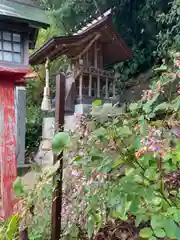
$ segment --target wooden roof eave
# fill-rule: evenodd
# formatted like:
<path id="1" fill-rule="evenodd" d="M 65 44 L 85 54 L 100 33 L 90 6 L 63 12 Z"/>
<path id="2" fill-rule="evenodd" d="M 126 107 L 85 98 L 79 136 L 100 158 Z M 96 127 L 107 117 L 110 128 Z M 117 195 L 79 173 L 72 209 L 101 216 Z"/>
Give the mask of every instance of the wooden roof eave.
<path id="1" fill-rule="evenodd" d="M 73 51 L 76 46 L 83 46 L 84 43 L 90 42 L 95 35 L 102 30 L 103 32 L 106 28 L 106 35 L 109 31 L 109 38 L 112 39 L 112 34 L 114 37 L 114 42 L 112 41 L 112 52 L 110 48 L 110 55 L 108 54 L 107 49 L 105 49 L 107 62 L 105 65 L 110 65 L 115 64 L 120 61 L 129 60 L 133 58 L 131 50 L 127 46 L 125 42 L 121 39 L 120 35 L 116 30 L 112 22 L 112 16 L 110 15 L 101 19 L 101 21 L 94 25 L 78 34 L 70 36 L 56 37 L 52 38 L 33 54 L 30 57 L 30 64 L 33 65 L 41 64 L 45 62 L 47 57 L 48 59 L 53 60 L 62 55 L 65 54 L 69 57 L 73 57 L 74 52 L 77 56 L 79 50 Z M 117 52 L 120 52 L 119 56 L 117 56 Z M 111 45 L 111 40 L 110 39 L 110 43 Z M 81 50 L 80 52 L 82 52 L 82 48 Z M 114 55 L 113 53 L 114 50 Z"/>
<path id="2" fill-rule="evenodd" d="M 49 49 L 53 47 L 53 45 L 68 44 L 68 46 L 71 42 L 74 45 L 76 45 L 76 41 L 77 42 L 81 40 L 85 42 L 89 40 L 88 39 L 92 38 L 92 35 L 96 34 L 97 30 L 101 29 L 102 25 L 106 25 L 107 22 L 110 22 L 110 16 L 107 17 L 103 19 L 96 25 L 88 29 L 81 34 L 79 35 L 64 36 L 58 37 L 54 37 L 52 38 L 48 41 L 40 48 L 30 56 L 29 61 L 31 65 L 35 65 L 44 63 L 47 57 L 51 60 L 52 60 L 60 56 L 60 52 L 54 55 L 54 57 L 52 57 L 52 59 L 48 56 Z"/>

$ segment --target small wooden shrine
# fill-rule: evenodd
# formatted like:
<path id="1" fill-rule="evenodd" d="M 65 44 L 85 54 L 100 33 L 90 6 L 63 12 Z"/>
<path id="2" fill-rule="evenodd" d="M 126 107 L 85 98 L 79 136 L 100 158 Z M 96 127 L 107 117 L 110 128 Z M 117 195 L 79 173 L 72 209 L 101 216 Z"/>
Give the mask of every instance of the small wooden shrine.
<path id="1" fill-rule="evenodd" d="M 107 66 L 126 60 L 132 59 L 132 53 L 113 26 L 111 10 L 109 10 L 74 34 L 70 36 L 53 37 L 38 50 L 34 54 L 30 56 L 30 64 L 35 65 L 44 63 L 48 59 L 51 61 L 62 55 L 66 55 L 71 63 L 66 74 L 66 111 L 84 113 L 86 107 L 90 105 L 94 99 L 102 99 L 106 100 L 110 97 L 115 97 L 115 82 L 116 80 L 112 72 L 104 70 Z M 112 90 L 110 95 L 109 86 L 111 85 Z"/>
<path id="2" fill-rule="evenodd" d="M 39 29 L 48 27 L 48 20 L 43 9 L 39 8 L 38 1 L 26 0 L 0 0 L 0 187 L 0 218 L 5 219 L 11 215 L 14 207 L 15 201 L 13 197 L 12 185 L 17 176 L 17 162 L 19 161 L 23 163 L 25 151 L 25 112 L 26 108 L 25 85 L 24 77 L 30 72 L 29 67 L 29 61 L 28 50 L 34 48 Z"/>

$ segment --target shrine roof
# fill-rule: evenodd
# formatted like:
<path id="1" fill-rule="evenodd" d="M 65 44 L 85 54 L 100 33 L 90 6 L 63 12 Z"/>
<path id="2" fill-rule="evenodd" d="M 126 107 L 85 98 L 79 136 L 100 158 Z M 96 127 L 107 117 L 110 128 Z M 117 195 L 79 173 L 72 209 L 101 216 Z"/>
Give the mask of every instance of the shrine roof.
<path id="1" fill-rule="evenodd" d="M 31 23 L 37 26 L 46 28 L 47 27 L 49 26 L 48 19 L 45 13 L 45 12 L 40 6 L 38 7 L 37 1 L 23 0 L 25 1 L 19 0 L 0 0 L 0 19 L 12 19 L 16 21 L 26 22 L 27 23 Z"/>
<path id="2" fill-rule="evenodd" d="M 131 51 L 115 29 L 113 25 L 112 20 L 111 10 L 109 10 L 101 16 L 94 20 L 90 23 L 77 32 L 72 35 L 68 36 L 53 37 L 48 41 L 39 49 L 30 56 L 30 64 L 33 65 L 41 64 L 45 62 L 48 57 L 51 61 L 62 55 L 67 55 L 67 57 L 72 58 L 76 57 L 97 34 L 100 34 L 100 38 L 99 40 L 102 46 L 103 57 L 104 61 L 104 65 L 109 65 L 126 60 L 132 59 L 132 53 Z"/>

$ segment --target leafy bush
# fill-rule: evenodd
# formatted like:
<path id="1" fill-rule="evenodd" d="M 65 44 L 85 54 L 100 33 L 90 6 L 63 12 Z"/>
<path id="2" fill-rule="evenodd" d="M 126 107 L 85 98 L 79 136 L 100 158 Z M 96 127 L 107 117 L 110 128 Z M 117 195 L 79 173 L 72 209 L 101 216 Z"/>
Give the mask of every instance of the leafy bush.
<path id="1" fill-rule="evenodd" d="M 108 104 L 102 106 L 100 101 L 95 101 L 92 107 L 92 113 L 88 116 L 81 116 L 75 134 L 71 136 L 68 151 L 69 161 L 66 167 L 69 171 L 64 178 L 65 184 L 63 206 L 63 239 L 97 239 L 98 234 L 103 232 L 103 228 L 110 222 L 122 221 L 126 223 L 131 221 L 136 229 L 136 233 L 143 239 L 180 239 L 180 132 L 180 102 L 179 85 L 172 95 L 167 86 L 174 84 L 177 80 L 169 69 L 164 67 L 159 70 L 161 77 L 151 88 L 144 93 L 140 101 L 129 105 L 127 111 Z M 52 185 L 52 176 L 57 172 L 58 164 L 53 167 L 40 173 L 40 177 L 34 190 L 25 192 L 19 180 L 14 183 L 15 192 L 23 199 L 23 207 L 17 216 L 19 216 L 21 224 L 28 225 L 30 239 L 49 239 L 50 233 L 50 213 Z M 70 137 L 65 133 L 58 133 L 53 140 L 53 150 L 57 153 L 66 147 Z M 164 82 L 165 74 L 169 80 Z M 9 226 L 2 230 L 7 232 Z M 179 77 L 178 72 L 174 75 Z"/>
<path id="2" fill-rule="evenodd" d="M 75 227 L 78 240 L 80 230 L 86 231 L 90 239 L 95 238 L 98 232 L 110 219 L 126 221 L 133 218 L 135 226 L 139 229 L 139 236 L 144 239 L 157 239 L 161 238 L 176 239 L 180 239 L 180 184 L 179 180 L 180 156 L 180 98 L 178 89 L 174 95 L 169 91 L 164 101 L 165 87 L 162 76 L 159 81 L 155 84 L 155 89 L 152 88 L 144 93 L 141 101 L 130 105 L 128 112 L 121 112 L 115 107 L 110 107 L 108 103 L 103 106 L 99 105 L 99 101 L 95 102 L 92 108 L 92 114 L 90 119 L 83 118 L 75 136 L 72 139 L 74 147 L 77 141 L 77 148 L 72 149 L 78 154 L 71 162 L 73 170 L 72 173 L 77 184 L 73 184 L 75 194 L 72 200 L 71 213 L 71 220 L 67 228 L 66 235 L 74 237 Z M 175 79 L 169 79 L 167 83 L 173 83 Z M 163 69 L 161 74 L 165 74 Z"/>

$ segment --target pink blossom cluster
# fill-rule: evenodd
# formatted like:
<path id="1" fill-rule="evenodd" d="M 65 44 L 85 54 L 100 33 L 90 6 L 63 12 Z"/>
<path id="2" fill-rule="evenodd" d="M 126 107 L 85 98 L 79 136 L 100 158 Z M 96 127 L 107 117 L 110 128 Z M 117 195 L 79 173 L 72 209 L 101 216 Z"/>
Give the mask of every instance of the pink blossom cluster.
<path id="1" fill-rule="evenodd" d="M 146 153 L 151 152 L 151 153 L 158 152 L 161 157 L 162 157 L 166 154 L 164 148 L 164 143 L 162 138 L 161 140 L 162 131 L 160 129 L 152 128 L 149 131 L 149 132 L 148 136 L 144 138 L 140 141 L 142 145 L 140 149 L 135 153 L 136 158 L 140 158 L 142 156 Z"/>

